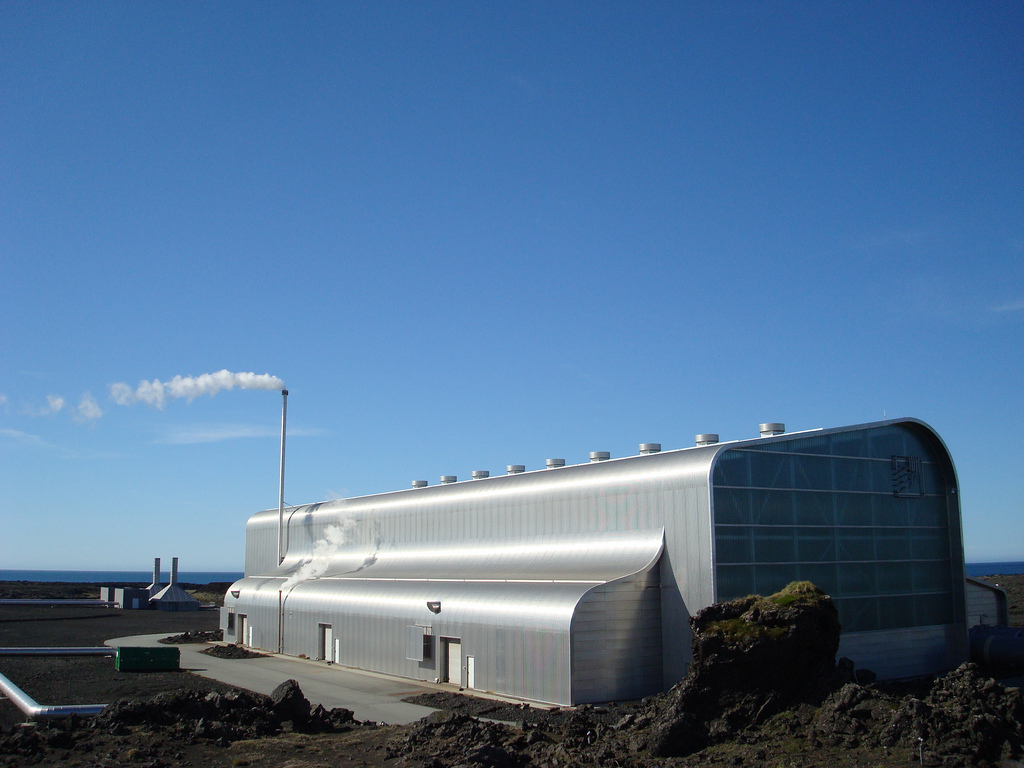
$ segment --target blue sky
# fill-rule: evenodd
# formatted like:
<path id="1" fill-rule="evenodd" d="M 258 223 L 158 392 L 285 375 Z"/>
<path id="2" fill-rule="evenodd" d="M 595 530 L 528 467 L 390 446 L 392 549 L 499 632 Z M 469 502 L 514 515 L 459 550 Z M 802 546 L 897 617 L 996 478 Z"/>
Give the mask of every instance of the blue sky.
<path id="1" fill-rule="evenodd" d="M 298 503 L 379 492 L 517 462 L 536 469 L 550 456 L 581 463 L 593 449 L 631 456 L 641 441 L 686 448 L 703 431 L 735 439 L 754 436 L 761 421 L 783 421 L 791 431 L 913 415 L 936 427 L 953 454 L 959 474 L 968 560 L 1024 559 L 1024 5 L 1018 2 L 963 3 L 162 3 L 4 2 L 0 15 L 0 568 L 148 569 L 154 556 L 179 556 L 183 570 L 241 570 L 246 517 L 277 505 L 280 397 L 271 390 L 237 388 L 153 406 L 115 402 L 112 387 L 227 371 L 276 376 L 290 389 L 286 501 Z"/>

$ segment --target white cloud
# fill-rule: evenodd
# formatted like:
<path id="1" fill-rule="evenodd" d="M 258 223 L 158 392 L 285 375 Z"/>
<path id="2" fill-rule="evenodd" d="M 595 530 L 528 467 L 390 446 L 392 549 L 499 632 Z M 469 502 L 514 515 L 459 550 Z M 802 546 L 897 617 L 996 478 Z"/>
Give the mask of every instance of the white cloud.
<path id="1" fill-rule="evenodd" d="M 51 447 L 48 443 L 38 436 L 12 429 L 4 428 L 0 428 L 0 436 L 8 439 L 17 441 L 21 443 L 37 447 Z"/>
<path id="2" fill-rule="evenodd" d="M 103 414 L 97 402 L 90 392 L 84 392 L 77 408 L 77 412 L 74 417 L 74 420 L 79 423 L 86 423 L 94 421 L 100 418 Z"/>
<path id="3" fill-rule="evenodd" d="M 1006 313 L 1024 311 L 1024 298 L 1016 301 L 996 306 L 990 308 L 990 311 L 998 313 Z"/>
<path id="4" fill-rule="evenodd" d="M 237 439 L 279 437 L 280 433 L 278 429 L 272 427 L 248 424 L 204 423 L 167 428 L 163 436 L 154 441 L 159 444 L 186 445 L 218 442 Z M 327 434 L 325 430 L 316 428 L 312 429 L 288 429 L 287 438 Z"/>
<path id="5" fill-rule="evenodd" d="M 56 413 L 62 410 L 65 404 L 65 402 L 63 398 L 59 396 L 51 395 L 47 396 L 48 406 L 41 411 L 42 416 L 50 413 Z"/>
<path id="6" fill-rule="evenodd" d="M 0 406 L 3 406 L 7 404 L 8 400 L 6 395 L 2 394 L 0 394 Z"/>

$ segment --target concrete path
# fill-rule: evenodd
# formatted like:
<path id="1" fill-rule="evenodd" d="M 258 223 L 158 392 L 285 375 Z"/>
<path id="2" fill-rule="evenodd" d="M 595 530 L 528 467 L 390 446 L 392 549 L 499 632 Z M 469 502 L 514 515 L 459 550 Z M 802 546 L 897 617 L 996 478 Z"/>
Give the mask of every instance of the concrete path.
<path id="1" fill-rule="evenodd" d="M 252 691 L 268 695 L 281 683 L 288 679 L 295 679 L 312 705 L 322 704 L 326 709 L 344 707 L 353 711 L 356 719 L 395 724 L 406 724 L 420 719 L 436 710 L 400 701 L 404 697 L 440 689 L 419 682 L 359 671 L 315 661 L 273 654 L 256 659 L 223 659 L 200 653 L 209 644 L 185 644 L 174 646 L 180 649 L 180 667 L 184 670 Z M 168 647 L 156 641 L 167 636 L 166 633 L 118 638 L 105 641 L 106 646 Z"/>

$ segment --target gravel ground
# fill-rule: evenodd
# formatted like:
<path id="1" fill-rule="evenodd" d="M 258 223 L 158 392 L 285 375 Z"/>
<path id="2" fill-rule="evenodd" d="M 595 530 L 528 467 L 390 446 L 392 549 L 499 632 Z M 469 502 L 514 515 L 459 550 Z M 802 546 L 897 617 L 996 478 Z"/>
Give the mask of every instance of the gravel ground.
<path id="1" fill-rule="evenodd" d="M 348 732 L 311 734 L 286 731 L 277 736 L 232 742 L 196 735 L 181 734 L 168 727 L 119 726 L 106 730 L 83 723 L 62 733 L 60 723 L 39 730 L 44 749 L 0 752 L 0 768 L 28 765 L 60 768 L 135 765 L 162 768 L 214 765 L 260 768 L 352 768 L 368 766 L 441 768 L 448 765 L 573 767 L 577 765 L 686 766 L 782 765 L 793 766 L 917 766 L 915 751 L 870 749 L 847 742 L 831 745 L 804 738 L 808 722 L 819 716 L 812 711 L 783 714 L 739 739 L 683 758 L 656 759 L 620 750 L 603 752 L 589 745 L 593 733 L 605 734 L 611 745 L 616 721 L 635 712 L 637 704 L 573 709 L 524 708 L 453 694 L 435 694 L 428 703 L 452 714 L 410 726 L 373 727 L 354 724 Z M 166 692 L 225 693 L 236 689 L 186 672 L 116 673 L 112 657 L 0 657 L 0 671 L 41 704 L 108 703 L 120 699 L 146 700 Z M 0 606 L 0 646 L 96 646 L 113 637 L 166 632 L 167 636 L 217 629 L 217 611 L 173 613 L 81 607 Z M 0 583 L 0 597 L 96 597 L 97 588 L 85 585 L 29 585 Z M 1011 604 L 1011 623 L 1020 625 L 1024 577 L 991 577 L 1007 589 Z M 21 712 L 0 696 L 0 731 L 24 720 Z M 471 717 L 512 721 L 513 727 L 478 721 Z"/>
<path id="2" fill-rule="evenodd" d="M 72 606 L 0 606 L 0 647 L 95 647 L 114 637 L 165 632 L 170 636 L 192 630 L 212 630 L 218 627 L 218 613 L 212 610 L 189 612 L 138 611 Z M 170 690 L 232 690 L 229 686 L 181 671 L 169 672 L 121 673 L 115 671 L 112 657 L 0 657 L 0 672 L 40 704 L 51 705 L 107 703 L 122 697 L 146 697 Z M 23 722 L 24 716 L 6 697 L 0 697 L 0 727 Z"/>

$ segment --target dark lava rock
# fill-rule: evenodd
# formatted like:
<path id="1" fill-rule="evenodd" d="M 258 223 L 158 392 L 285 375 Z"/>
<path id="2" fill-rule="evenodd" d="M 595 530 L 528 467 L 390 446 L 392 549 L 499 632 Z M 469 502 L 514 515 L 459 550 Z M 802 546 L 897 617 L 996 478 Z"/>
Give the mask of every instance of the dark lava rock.
<path id="1" fill-rule="evenodd" d="M 268 655 L 259 653 L 234 644 L 216 645 L 200 651 L 202 653 L 219 658 L 228 659 L 241 659 L 264 658 Z"/>
<path id="2" fill-rule="evenodd" d="M 270 697 L 275 715 L 282 721 L 291 721 L 297 730 L 301 729 L 309 720 L 311 709 L 310 703 L 302 693 L 299 685 L 295 679 L 289 679 L 276 687 L 272 692 Z"/>
<path id="3" fill-rule="evenodd" d="M 166 644 L 189 644 L 221 641 L 223 633 L 221 629 L 214 630 L 188 630 L 184 633 L 163 638 L 159 642 Z"/>
<path id="4" fill-rule="evenodd" d="M 836 681 L 835 657 L 841 630 L 837 612 L 828 596 L 809 582 L 795 582 L 770 597 L 751 596 L 707 607 L 691 618 L 692 656 L 689 676 L 666 694 L 657 697 L 640 720 L 651 725 L 646 747 L 657 756 L 682 756 L 734 737 L 737 732 L 763 722 L 786 707 L 803 700 L 824 699 Z"/>

